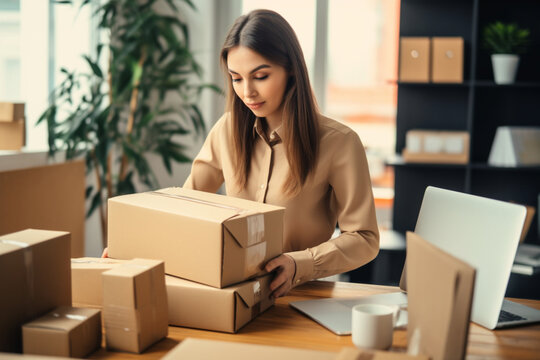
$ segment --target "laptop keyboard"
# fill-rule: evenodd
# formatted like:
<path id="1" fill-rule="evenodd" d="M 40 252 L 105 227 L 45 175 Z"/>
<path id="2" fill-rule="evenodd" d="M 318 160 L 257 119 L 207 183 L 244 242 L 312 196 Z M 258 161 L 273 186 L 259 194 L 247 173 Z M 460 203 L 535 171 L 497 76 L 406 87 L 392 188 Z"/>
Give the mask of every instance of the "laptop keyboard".
<path id="1" fill-rule="evenodd" d="M 513 314 L 507 311 L 501 310 L 499 317 L 498 322 L 509 322 L 513 321 L 526 320 L 525 318 L 518 315 Z"/>

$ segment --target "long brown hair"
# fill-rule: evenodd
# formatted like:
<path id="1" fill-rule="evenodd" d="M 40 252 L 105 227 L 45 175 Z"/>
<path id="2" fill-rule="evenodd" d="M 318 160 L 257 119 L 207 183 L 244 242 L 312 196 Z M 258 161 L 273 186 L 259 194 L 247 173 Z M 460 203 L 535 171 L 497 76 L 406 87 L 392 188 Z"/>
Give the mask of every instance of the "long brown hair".
<path id="1" fill-rule="evenodd" d="M 228 33 L 221 51 L 221 64 L 228 80 L 228 90 L 226 110 L 230 114 L 233 126 L 233 141 L 237 164 L 237 184 L 243 188 L 247 185 L 254 142 L 253 128 L 256 117 L 235 93 L 227 69 L 228 52 L 233 48 L 241 46 L 251 49 L 270 61 L 285 68 L 290 75 L 288 81 L 283 100 L 283 114 L 282 125 L 287 157 L 290 169 L 289 177 L 283 186 L 286 194 L 294 194 L 298 192 L 316 165 L 319 147 L 318 111 L 309 80 L 307 69 L 302 51 L 294 30 L 282 16 L 270 10 L 255 10 L 247 14 L 240 16 L 234 23 Z"/>

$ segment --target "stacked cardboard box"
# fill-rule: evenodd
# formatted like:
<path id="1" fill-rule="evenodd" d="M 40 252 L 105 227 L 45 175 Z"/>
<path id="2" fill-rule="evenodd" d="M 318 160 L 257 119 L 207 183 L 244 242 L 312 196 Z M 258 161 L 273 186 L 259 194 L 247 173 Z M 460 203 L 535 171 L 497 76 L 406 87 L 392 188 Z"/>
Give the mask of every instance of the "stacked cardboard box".
<path id="1" fill-rule="evenodd" d="M 226 196 L 180 188 L 168 188 L 154 192 L 134 194 L 108 199 L 108 225 L 109 255 L 114 258 L 127 259 L 139 256 L 165 260 L 165 272 L 170 275 L 166 279 L 169 307 L 169 324 L 173 325 L 229 332 L 235 332 L 273 304 L 273 300 L 269 299 L 271 276 L 262 271 L 266 262 L 282 253 L 283 220 L 284 208 Z"/>
<path id="2" fill-rule="evenodd" d="M 282 253 L 283 220 L 284 208 L 237 198 L 180 188 L 170 188 L 157 191 L 120 196 L 108 200 L 108 238 L 109 254 L 112 258 L 125 259 L 140 257 L 164 260 L 166 273 L 203 284 L 221 288 L 247 280 L 264 274 L 263 268 L 266 262 Z"/>
<path id="3" fill-rule="evenodd" d="M 64 306 L 57 308 L 51 312 L 24 325 L 22 329 L 23 337 L 23 353 L 30 354 L 73 357 L 84 357 L 97 349 L 101 344 L 101 323 L 100 310 L 94 309 L 76 308 Z"/>
<path id="4" fill-rule="evenodd" d="M 0 150 L 20 150 L 25 144 L 25 128 L 24 107 L 24 103 L 12 103 L 0 102 Z"/>
<path id="5" fill-rule="evenodd" d="M 102 274 L 103 284 L 103 314 L 107 347 L 111 349 L 139 353 L 168 334 L 167 301 L 165 282 L 164 266 L 163 261 L 143 259 L 134 259 L 107 271 Z"/>
<path id="6" fill-rule="evenodd" d="M 71 306 L 70 255 L 70 233 L 62 232 L 30 229 L 10 234 L 0 237 L 0 275 L 0 309 L 4 309 L 0 318 L 0 351 L 21 351 L 21 325 L 62 305 Z"/>

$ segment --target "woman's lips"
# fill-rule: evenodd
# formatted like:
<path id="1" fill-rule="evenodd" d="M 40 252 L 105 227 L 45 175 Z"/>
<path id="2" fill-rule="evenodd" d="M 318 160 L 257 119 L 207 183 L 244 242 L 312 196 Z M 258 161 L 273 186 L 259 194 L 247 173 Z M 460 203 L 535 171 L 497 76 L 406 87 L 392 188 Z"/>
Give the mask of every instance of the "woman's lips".
<path id="1" fill-rule="evenodd" d="M 248 103 L 246 104 L 250 109 L 255 110 L 259 109 L 264 103 L 265 102 L 259 102 L 255 103 Z"/>

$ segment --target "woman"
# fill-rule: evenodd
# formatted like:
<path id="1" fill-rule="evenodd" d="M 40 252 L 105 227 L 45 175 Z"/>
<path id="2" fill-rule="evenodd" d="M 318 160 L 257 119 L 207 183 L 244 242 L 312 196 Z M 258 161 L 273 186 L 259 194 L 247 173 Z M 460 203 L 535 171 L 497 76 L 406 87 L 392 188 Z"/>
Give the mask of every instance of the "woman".
<path id="1" fill-rule="evenodd" d="M 238 18 L 230 29 L 221 52 L 221 63 L 228 78 L 228 92 L 226 112 L 213 127 L 193 164 L 191 173 L 183 187 L 215 193 L 224 181 L 227 195 L 286 207 L 284 222 L 284 253 L 267 263 L 266 270 L 277 274 L 270 285 L 273 297 L 283 296 L 294 286 L 309 280 L 352 270 L 372 260 L 378 252 L 379 239 L 368 167 L 364 149 L 356 133 L 344 125 L 323 116 L 318 112 L 311 88 L 303 55 L 295 33 L 285 19 L 275 12 L 267 10 L 256 10 Z M 342 233 L 336 238 L 330 239 L 338 222 Z"/>

